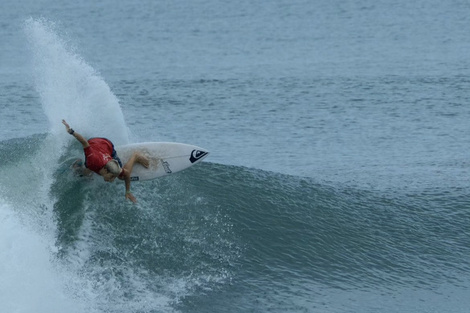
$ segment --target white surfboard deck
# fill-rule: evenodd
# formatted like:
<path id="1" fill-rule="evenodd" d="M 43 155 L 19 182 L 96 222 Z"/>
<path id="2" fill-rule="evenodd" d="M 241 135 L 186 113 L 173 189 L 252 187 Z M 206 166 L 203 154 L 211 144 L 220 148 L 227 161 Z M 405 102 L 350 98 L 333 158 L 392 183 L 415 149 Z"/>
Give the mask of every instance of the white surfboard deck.
<path id="1" fill-rule="evenodd" d="M 187 144 L 170 142 L 144 142 L 115 147 L 118 156 L 121 160 L 124 166 L 132 155 L 132 153 L 136 151 L 148 158 L 150 163 L 149 168 L 146 168 L 135 162 L 131 176 L 131 181 L 142 181 L 149 180 L 175 173 L 181 171 L 198 163 L 204 159 L 210 153 L 206 150 L 196 146 Z"/>

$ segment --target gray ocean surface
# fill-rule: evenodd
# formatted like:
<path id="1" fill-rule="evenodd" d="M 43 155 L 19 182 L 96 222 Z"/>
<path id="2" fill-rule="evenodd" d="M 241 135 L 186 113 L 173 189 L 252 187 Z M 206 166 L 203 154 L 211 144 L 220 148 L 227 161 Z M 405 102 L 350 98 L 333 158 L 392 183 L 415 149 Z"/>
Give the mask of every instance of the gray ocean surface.
<path id="1" fill-rule="evenodd" d="M 466 1 L 214 1 L 75 1 L 4 1 L 0 13 L 0 231 L 0 312 L 71 313 L 137 312 L 468 312 L 470 305 L 470 190 L 469 186 L 470 104 L 470 4 Z M 170 177 L 132 185 L 139 204 L 125 203 L 122 184 L 75 178 L 68 169 L 67 159 L 83 156 L 78 143 L 65 133 L 62 118 L 87 137 L 98 136 L 110 138 L 116 145 L 148 141 L 170 141 L 194 144 L 209 150 L 212 154 L 201 164 Z"/>

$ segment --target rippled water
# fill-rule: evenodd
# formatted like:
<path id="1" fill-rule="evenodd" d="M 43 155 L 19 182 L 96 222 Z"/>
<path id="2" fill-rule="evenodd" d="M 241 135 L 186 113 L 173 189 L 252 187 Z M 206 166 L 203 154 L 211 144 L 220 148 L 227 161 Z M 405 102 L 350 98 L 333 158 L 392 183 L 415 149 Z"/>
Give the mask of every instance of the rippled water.
<path id="1" fill-rule="evenodd" d="M 4 178 L 0 184 L 0 263 L 2 311 L 59 312 L 72 307 L 78 312 L 466 312 L 468 305 L 469 236 L 468 155 L 470 110 L 468 106 L 468 4 L 461 2 L 389 2 L 288 1 L 226 3 L 222 1 L 167 2 L 161 1 L 59 3 L 19 1 L 4 4 L 0 34 L 5 47 L 0 50 L 0 118 L 0 174 Z M 212 152 L 203 164 L 171 177 L 133 186 L 140 203 L 136 207 L 121 200 L 122 185 L 78 180 L 63 170 L 62 160 L 83 154 L 62 128 L 62 117 L 87 136 L 105 136 L 117 143 L 144 141 L 176 141 L 198 145 Z"/>

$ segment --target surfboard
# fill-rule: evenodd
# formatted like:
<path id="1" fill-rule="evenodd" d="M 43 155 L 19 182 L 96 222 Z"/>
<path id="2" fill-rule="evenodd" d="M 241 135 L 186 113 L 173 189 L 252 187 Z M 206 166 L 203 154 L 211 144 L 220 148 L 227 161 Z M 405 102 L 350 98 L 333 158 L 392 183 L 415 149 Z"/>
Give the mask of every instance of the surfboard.
<path id="1" fill-rule="evenodd" d="M 135 162 L 131 176 L 131 181 L 144 181 L 149 180 L 179 172 L 200 162 L 208 156 L 209 152 L 202 148 L 192 145 L 180 143 L 168 142 L 144 142 L 115 147 L 118 156 L 121 160 L 124 166 L 135 151 L 140 153 L 149 159 L 149 168 L 146 168 Z"/>

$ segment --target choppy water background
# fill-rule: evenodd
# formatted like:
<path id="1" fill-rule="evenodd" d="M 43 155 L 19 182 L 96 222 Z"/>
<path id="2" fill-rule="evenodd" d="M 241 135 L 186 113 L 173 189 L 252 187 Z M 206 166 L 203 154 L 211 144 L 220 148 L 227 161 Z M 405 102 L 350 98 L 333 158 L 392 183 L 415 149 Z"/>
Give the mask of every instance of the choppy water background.
<path id="1" fill-rule="evenodd" d="M 47 1 L 7 1 L 1 11 L 0 92 L 0 224 L 0 296 L 2 312 L 462 312 L 468 310 L 470 241 L 469 236 L 469 130 L 469 4 L 463 1 L 440 2 L 434 1 L 358 1 L 350 4 L 337 1 L 251 1 L 233 3 L 221 1 L 145 1 L 54 3 Z M 210 158 L 202 165 L 172 177 L 134 186 L 139 203 L 136 207 L 119 199 L 122 185 L 77 180 L 61 167 L 62 160 L 82 154 L 60 124 L 62 117 L 87 136 L 107 136 L 118 144 L 141 141 L 179 141 L 210 149 Z"/>

